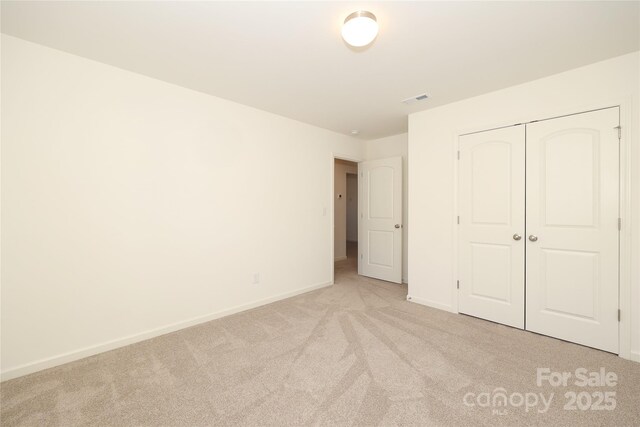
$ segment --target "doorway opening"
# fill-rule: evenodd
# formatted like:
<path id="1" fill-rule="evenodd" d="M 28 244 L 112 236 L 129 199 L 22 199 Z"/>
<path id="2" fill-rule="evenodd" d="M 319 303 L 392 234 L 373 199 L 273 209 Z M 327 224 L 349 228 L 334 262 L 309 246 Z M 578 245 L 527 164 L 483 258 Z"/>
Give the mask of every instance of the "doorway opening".
<path id="1" fill-rule="evenodd" d="M 334 284 L 339 282 L 338 269 L 341 274 L 347 272 L 342 278 L 359 275 L 394 283 L 402 284 L 403 245 L 403 189 L 402 156 L 357 162 L 338 158 L 332 158 L 333 197 L 330 202 L 333 209 L 333 259 L 331 259 Z"/>
<path id="2" fill-rule="evenodd" d="M 346 181 L 346 195 L 347 199 L 346 204 L 346 251 L 347 259 L 355 259 L 357 262 L 358 246 L 358 178 L 357 173 L 349 173 L 348 171 Z"/>
<path id="3" fill-rule="evenodd" d="M 341 276 L 357 274 L 358 266 L 358 163 L 340 159 L 335 159 L 334 166 L 334 281 Z"/>

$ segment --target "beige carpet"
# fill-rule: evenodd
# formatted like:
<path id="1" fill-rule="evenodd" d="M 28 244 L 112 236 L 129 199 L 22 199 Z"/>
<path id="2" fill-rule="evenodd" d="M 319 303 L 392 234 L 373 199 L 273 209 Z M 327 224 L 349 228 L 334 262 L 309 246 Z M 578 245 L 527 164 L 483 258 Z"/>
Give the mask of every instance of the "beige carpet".
<path id="1" fill-rule="evenodd" d="M 455 315 L 404 301 L 407 287 L 364 278 L 354 274 L 352 259 L 338 264 L 334 286 L 1 384 L 1 425 L 114 425 L 196 426 L 201 425 L 293 426 L 298 425 L 616 425 L 640 425 L 640 364 L 626 361 L 613 355 L 460 315 Z M 536 386 L 537 367 L 572 372 L 581 367 L 596 371 L 601 367 L 618 375 L 616 387 L 593 388 Z M 466 394 L 469 402 L 502 386 L 509 397 L 514 393 L 556 393 L 547 413 L 538 413 L 536 407 L 527 412 L 523 406 L 470 407 L 462 402 Z M 564 410 L 565 391 L 586 392 L 615 391 L 616 410 Z"/>

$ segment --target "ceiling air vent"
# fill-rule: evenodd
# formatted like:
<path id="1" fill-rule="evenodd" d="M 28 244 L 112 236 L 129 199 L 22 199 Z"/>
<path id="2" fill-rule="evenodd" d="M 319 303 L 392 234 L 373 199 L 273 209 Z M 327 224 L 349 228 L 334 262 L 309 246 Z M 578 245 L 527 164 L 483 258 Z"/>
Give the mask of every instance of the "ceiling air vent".
<path id="1" fill-rule="evenodd" d="M 424 94 L 417 95 L 406 99 L 401 102 L 405 104 L 409 105 L 413 104 L 417 102 L 423 101 L 429 98 L 427 94 L 423 93 Z"/>

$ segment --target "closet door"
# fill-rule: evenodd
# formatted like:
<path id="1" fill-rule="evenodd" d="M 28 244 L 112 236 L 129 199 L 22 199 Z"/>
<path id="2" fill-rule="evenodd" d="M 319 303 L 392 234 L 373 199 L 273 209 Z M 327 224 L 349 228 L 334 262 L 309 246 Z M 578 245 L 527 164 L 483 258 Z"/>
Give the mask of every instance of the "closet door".
<path id="1" fill-rule="evenodd" d="M 525 181 L 525 140 L 524 125 L 461 136 L 459 140 L 459 267 L 459 293 L 458 298 L 459 312 L 519 328 L 524 328 L 524 225 L 525 203 L 524 199 Z"/>
<path id="2" fill-rule="evenodd" d="M 619 122 L 618 107 L 538 122 L 527 125 L 527 173 L 526 326 L 528 330 L 612 352 L 618 353 L 618 264 L 619 144 L 617 129 Z"/>

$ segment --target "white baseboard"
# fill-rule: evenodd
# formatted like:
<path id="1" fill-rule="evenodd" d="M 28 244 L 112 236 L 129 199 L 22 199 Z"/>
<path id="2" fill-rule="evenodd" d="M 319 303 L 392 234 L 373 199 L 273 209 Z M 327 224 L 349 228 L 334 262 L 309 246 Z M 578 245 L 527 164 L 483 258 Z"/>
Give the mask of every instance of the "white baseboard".
<path id="1" fill-rule="evenodd" d="M 409 295 L 407 295 L 407 300 L 411 302 L 417 303 L 422 305 L 446 311 L 448 312 L 457 313 L 452 306 L 447 305 L 434 301 L 427 299 L 422 298 Z"/>
<path id="2" fill-rule="evenodd" d="M 631 351 L 629 355 L 629 360 L 635 361 L 636 362 L 640 362 L 640 351 Z"/>
<path id="3" fill-rule="evenodd" d="M 173 332 L 257 307 L 329 286 L 333 285 L 333 281 L 331 281 L 280 294 L 205 315 L 178 322 L 136 334 L 73 351 L 21 365 L 4 371 L 0 374 L 0 380 L 5 381 L 71 362 L 101 353 Z"/>
<path id="4" fill-rule="evenodd" d="M 338 257 L 334 258 L 334 262 L 343 261 L 341 260 L 346 260 L 347 258 L 347 256 L 340 256 L 342 257 Z"/>

